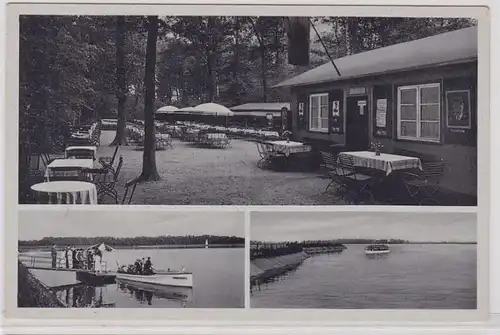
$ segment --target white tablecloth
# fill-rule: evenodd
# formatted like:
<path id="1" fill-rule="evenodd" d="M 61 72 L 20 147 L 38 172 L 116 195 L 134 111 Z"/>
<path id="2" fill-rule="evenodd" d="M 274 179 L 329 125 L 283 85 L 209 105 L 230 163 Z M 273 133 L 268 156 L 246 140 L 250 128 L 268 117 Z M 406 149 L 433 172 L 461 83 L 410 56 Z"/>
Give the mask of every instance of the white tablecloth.
<path id="1" fill-rule="evenodd" d="M 45 172 L 45 176 L 48 180 L 50 177 L 50 170 L 54 168 L 75 168 L 75 172 L 78 169 L 83 169 L 87 168 L 89 169 L 94 168 L 94 160 L 90 159 L 75 159 L 69 158 L 67 159 L 57 159 L 52 162 L 48 165 L 46 170 Z"/>
<path id="2" fill-rule="evenodd" d="M 273 147 L 273 151 L 277 152 L 282 153 L 286 156 L 288 156 L 291 154 L 297 153 L 310 152 L 312 148 L 311 147 L 300 142 L 289 141 L 289 143 L 285 140 L 281 141 L 272 141 L 266 142 Z"/>
<path id="3" fill-rule="evenodd" d="M 206 136 L 208 139 L 226 139 L 227 137 L 227 135 L 223 133 L 207 133 Z"/>
<path id="4" fill-rule="evenodd" d="M 31 187 L 32 190 L 38 193 L 38 197 L 39 201 L 47 201 L 48 204 L 97 204 L 97 191 L 95 185 L 89 182 L 75 181 L 54 181 L 52 182 L 47 182 L 36 184 Z"/>
<path id="5" fill-rule="evenodd" d="M 421 159 L 413 157 L 382 153 L 377 156 L 375 152 L 365 151 L 357 151 L 355 152 L 343 152 L 339 155 L 346 155 L 352 157 L 354 165 L 356 166 L 375 169 L 383 171 L 388 175 L 395 170 L 402 170 L 416 168 L 422 169 Z"/>
<path id="6" fill-rule="evenodd" d="M 90 151 L 93 157 L 95 158 L 97 155 L 97 147 L 95 146 L 68 146 L 65 151 L 65 155 L 66 157 L 71 156 L 71 151 Z"/>

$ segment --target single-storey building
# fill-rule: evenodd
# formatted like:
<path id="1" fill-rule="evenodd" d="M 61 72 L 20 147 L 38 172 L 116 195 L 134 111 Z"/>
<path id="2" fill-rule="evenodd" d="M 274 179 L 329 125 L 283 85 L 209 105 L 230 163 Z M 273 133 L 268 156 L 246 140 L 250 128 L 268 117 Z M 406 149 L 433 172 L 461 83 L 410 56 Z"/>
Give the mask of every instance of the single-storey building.
<path id="1" fill-rule="evenodd" d="M 282 128 L 282 124 L 289 122 L 291 127 L 292 118 L 287 118 L 290 114 L 290 102 L 267 102 L 265 103 L 248 103 L 232 107 L 230 109 L 234 114 L 232 119 L 238 122 L 242 122 L 248 125 L 261 126 L 270 126 L 274 128 Z"/>
<path id="2" fill-rule="evenodd" d="M 273 87 L 289 87 L 291 91 L 292 131 L 295 140 L 326 146 L 333 143 L 344 145 L 346 150 L 368 150 L 373 141 L 383 144 L 382 152 L 414 154 L 425 160 L 445 160 L 447 168 L 441 182 L 443 187 L 456 192 L 477 196 L 477 64 L 478 36 L 477 26 L 458 30 L 340 58 L 334 61 L 340 73 L 340 77 L 331 62 L 281 82 Z"/>

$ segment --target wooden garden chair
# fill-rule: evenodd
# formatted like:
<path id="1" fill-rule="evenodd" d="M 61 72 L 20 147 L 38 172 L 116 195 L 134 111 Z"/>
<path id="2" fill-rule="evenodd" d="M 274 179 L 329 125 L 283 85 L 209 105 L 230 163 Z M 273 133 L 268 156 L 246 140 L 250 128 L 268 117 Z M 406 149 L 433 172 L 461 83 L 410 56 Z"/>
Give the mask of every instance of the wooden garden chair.
<path id="1" fill-rule="evenodd" d="M 120 147 L 120 145 L 117 145 L 115 148 L 114 152 L 112 157 L 107 156 L 99 158 L 99 161 L 103 167 L 105 169 L 110 171 L 113 170 L 113 165 Z"/>
<path id="2" fill-rule="evenodd" d="M 362 199 L 367 197 L 371 200 L 373 200 L 373 195 L 371 191 L 373 184 L 373 176 L 368 175 L 358 172 L 354 164 L 352 157 L 345 155 L 339 154 L 332 171 L 336 175 L 332 178 L 343 188 L 346 193 L 344 199 L 355 204 L 359 204 Z"/>
<path id="3" fill-rule="evenodd" d="M 256 144 L 257 146 L 260 159 L 257 164 L 259 168 L 263 169 L 268 167 L 273 156 L 272 152 L 264 142 L 257 141 Z"/>
<path id="4" fill-rule="evenodd" d="M 446 164 L 443 160 L 439 161 L 422 163 L 422 170 L 417 170 L 410 172 L 405 172 L 403 176 L 403 181 L 407 192 L 410 197 L 418 202 L 418 204 L 423 205 L 424 203 L 439 204 L 437 197 L 439 189 L 439 185 L 445 170 Z"/>
<path id="5" fill-rule="evenodd" d="M 131 202 L 136 189 L 136 187 L 140 180 L 140 177 L 137 177 L 132 180 L 126 183 L 125 186 L 125 192 L 122 199 L 122 204 L 130 204 Z"/>
<path id="6" fill-rule="evenodd" d="M 101 179 L 96 180 L 96 185 L 99 202 L 106 196 L 108 196 L 115 200 L 116 204 L 118 204 L 118 194 L 115 187 L 118 181 L 121 168 L 123 164 L 123 158 L 121 155 L 116 170 L 112 169 Z"/>

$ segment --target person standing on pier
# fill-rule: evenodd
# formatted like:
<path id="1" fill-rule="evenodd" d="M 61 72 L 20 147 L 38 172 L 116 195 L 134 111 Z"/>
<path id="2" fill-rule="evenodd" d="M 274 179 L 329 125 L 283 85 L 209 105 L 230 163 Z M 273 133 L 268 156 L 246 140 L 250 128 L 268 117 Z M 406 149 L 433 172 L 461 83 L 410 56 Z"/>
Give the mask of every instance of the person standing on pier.
<path id="1" fill-rule="evenodd" d="M 101 268 L 102 254 L 101 250 L 98 247 L 95 251 L 95 256 L 94 254 L 95 259 L 94 266 L 94 270 L 97 272 L 101 272 Z"/>
<path id="2" fill-rule="evenodd" d="M 78 250 L 74 248 L 72 248 L 72 268 L 75 269 L 79 266 L 78 265 L 77 254 Z"/>
<path id="3" fill-rule="evenodd" d="M 65 250 L 65 254 L 66 268 L 69 268 L 69 258 L 70 246 L 68 245 Z"/>
<path id="4" fill-rule="evenodd" d="M 54 244 L 51 249 L 52 264 L 52 268 L 56 268 L 57 266 L 57 252 L 56 245 Z"/>
<path id="5" fill-rule="evenodd" d="M 88 249 L 87 254 L 87 269 L 89 270 L 93 270 L 94 263 L 93 259 L 93 255 L 90 249 L 89 251 Z"/>

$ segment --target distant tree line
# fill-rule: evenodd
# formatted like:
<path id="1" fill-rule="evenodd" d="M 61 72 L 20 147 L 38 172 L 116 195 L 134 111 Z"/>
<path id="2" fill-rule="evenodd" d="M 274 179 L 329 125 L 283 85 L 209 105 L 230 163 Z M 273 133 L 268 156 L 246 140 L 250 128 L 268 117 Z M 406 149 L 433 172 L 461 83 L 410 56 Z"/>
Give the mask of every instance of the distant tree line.
<path id="1" fill-rule="evenodd" d="M 299 245 L 304 248 L 313 247 L 325 247 L 340 246 L 346 244 L 370 244 L 377 240 L 378 243 L 391 244 L 405 244 L 410 242 L 408 240 L 398 239 L 384 239 L 380 240 L 372 239 L 354 239 L 342 238 L 344 239 L 324 240 L 312 240 L 296 241 L 274 242 L 252 241 L 251 244 L 255 246 L 270 246 L 276 248 L 278 248 L 290 245 Z"/>
<path id="2" fill-rule="evenodd" d="M 251 245 L 253 249 L 262 248 L 270 248 L 277 249 L 291 245 L 299 245 L 304 248 L 313 247 L 327 247 L 340 246 L 346 244 L 370 244 L 374 243 L 389 244 L 475 244 L 478 242 L 470 241 L 465 241 L 461 242 L 453 241 L 412 241 L 401 239 L 354 239 L 342 238 L 344 239 L 328 240 L 316 240 L 300 241 L 273 242 L 255 241 L 251 241 Z"/>
<path id="3" fill-rule="evenodd" d="M 108 236 L 100 237 L 45 237 L 40 240 L 19 241 L 18 246 L 48 246 L 56 244 L 57 245 L 92 245 L 100 243 L 104 243 L 111 246 L 137 246 L 141 245 L 145 246 L 152 245 L 203 245 L 207 239 L 210 244 L 227 245 L 244 244 L 245 239 L 241 237 L 231 236 L 203 235 L 195 236 L 196 235 L 176 236 L 169 236 L 145 237 L 147 236 L 131 237 L 112 237 Z"/>

